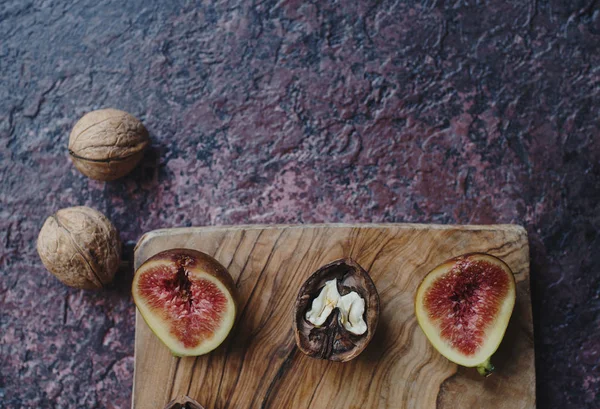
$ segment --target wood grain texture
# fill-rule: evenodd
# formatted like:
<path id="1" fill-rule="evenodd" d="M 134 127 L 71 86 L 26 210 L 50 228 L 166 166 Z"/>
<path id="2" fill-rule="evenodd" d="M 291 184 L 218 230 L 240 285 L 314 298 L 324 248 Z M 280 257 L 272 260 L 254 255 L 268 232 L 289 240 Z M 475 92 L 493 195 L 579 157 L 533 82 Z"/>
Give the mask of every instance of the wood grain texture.
<path id="1" fill-rule="evenodd" d="M 237 324 L 223 345 L 208 355 L 195 358 L 175 358 L 154 336 L 138 313 L 136 323 L 135 363 L 133 409 L 160 408 L 176 395 L 187 394 L 209 409 L 240 408 L 535 408 L 535 377 L 533 335 L 529 283 L 529 252 L 526 232 L 522 227 L 513 225 L 471 226 L 450 226 L 409 224 L 357 225 L 332 225 L 211 227 L 156 230 L 140 238 L 135 254 L 135 268 L 157 252 L 170 248 L 184 247 L 196 249 L 212 255 L 228 268 L 237 284 L 240 306 Z M 428 271 L 450 257 L 473 251 L 487 252 L 502 258 L 513 270 L 517 283 L 517 303 L 505 338 L 493 360 L 498 372 L 485 380 L 473 369 L 459 368 L 435 351 L 418 326 L 414 313 L 414 296 L 418 285 Z M 369 272 L 377 287 L 381 298 L 380 322 L 372 342 L 358 358 L 348 363 L 336 363 L 309 358 L 297 350 L 292 331 L 292 308 L 299 287 L 308 276 L 322 265 L 346 255 L 353 258 Z"/>

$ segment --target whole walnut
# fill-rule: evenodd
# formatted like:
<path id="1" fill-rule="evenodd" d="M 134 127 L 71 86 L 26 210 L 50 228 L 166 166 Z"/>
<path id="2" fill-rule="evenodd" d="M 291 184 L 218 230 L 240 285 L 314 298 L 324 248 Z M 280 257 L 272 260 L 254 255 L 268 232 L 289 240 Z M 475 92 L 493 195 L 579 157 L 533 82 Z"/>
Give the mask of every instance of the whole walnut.
<path id="1" fill-rule="evenodd" d="M 46 219 L 38 236 L 37 245 L 37 251 L 45 267 L 62 282 L 69 286 L 82 289 L 99 289 L 111 282 L 120 264 L 121 252 L 121 244 L 117 230 L 109 220 L 101 213 L 88 207 L 81 206 L 62 209 Z"/>
<path id="2" fill-rule="evenodd" d="M 90 112 L 82 117 L 75 125 L 70 135 L 68 148 L 70 156 L 77 169 L 85 175 L 93 179 L 105 181 L 114 180 L 127 174 L 137 165 L 142 158 L 145 149 L 149 143 L 148 131 L 140 121 L 129 113 L 114 109 L 103 109 Z"/>

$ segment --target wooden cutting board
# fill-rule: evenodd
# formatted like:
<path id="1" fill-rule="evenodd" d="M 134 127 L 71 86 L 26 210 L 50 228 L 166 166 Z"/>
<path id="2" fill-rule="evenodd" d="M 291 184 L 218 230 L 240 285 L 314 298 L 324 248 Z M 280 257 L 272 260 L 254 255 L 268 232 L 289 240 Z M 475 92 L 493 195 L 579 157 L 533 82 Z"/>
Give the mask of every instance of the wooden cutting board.
<path id="1" fill-rule="evenodd" d="M 157 230 L 146 234 L 140 239 L 135 252 L 135 269 L 149 257 L 165 249 L 181 247 L 196 249 L 212 255 L 227 267 L 237 284 L 240 303 L 238 321 L 227 340 L 216 350 L 203 357 L 174 358 L 149 329 L 138 312 L 136 318 L 135 363 L 133 401 L 133 409 L 160 409 L 173 397 L 186 394 L 198 400 L 206 409 L 279 408 L 470 408 L 535 408 L 535 380 L 533 335 L 529 279 L 529 251 L 526 231 L 517 225 L 454 226 L 404 224 L 328 224 L 330 225 L 205 227 Z M 487 252 L 502 258 L 514 271 L 517 283 L 517 302 L 506 336 L 493 360 L 498 372 L 484 379 L 473 369 L 457 367 L 434 350 L 417 324 L 413 304 L 417 286 L 428 271 L 450 257 L 473 251 Z M 353 258 L 369 272 L 378 289 L 381 300 L 380 322 L 373 340 L 358 358 L 348 363 L 336 363 L 309 358 L 296 348 L 292 331 L 292 309 L 299 287 L 311 273 L 332 260 L 348 256 Z"/>

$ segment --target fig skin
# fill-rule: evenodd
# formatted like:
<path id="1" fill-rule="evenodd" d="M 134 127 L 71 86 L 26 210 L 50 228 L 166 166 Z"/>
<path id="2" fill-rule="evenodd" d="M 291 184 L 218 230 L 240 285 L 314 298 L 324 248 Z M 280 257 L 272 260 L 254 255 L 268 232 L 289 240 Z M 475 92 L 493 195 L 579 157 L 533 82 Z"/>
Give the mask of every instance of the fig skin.
<path id="1" fill-rule="evenodd" d="M 132 292 L 135 303 L 143 318 L 153 332 L 169 349 L 174 356 L 197 356 L 205 354 L 218 347 L 227 337 L 234 325 L 238 309 L 235 283 L 225 267 L 212 257 L 202 252 L 190 249 L 177 248 L 163 251 L 147 259 L 136 271 L 132 285 Z M 149 312 L 145 304 L 144 296 L 137 291 L 137 287 L 139 276 L 147 270 L 160 265 L 168 265 L 181 267 L 181 263 L 185 263 L 185 269 L 195 274 L 205 275 L 205 280 L 216 281 L 222 286 L 221 292 L 227 291 L 228 308 L 224 320 L 230 323 L 227 328 L 221 326 L 217 328 L 217 332 L 222 336 L 216 343 L 209 339 L 191 350 L 187 350 L 181 346 L 176 338 L 168 333 L 165 328 L 153 324 L 158 319 Z"/>
<path id="2" fill-rule="evenodd" d="M 358 357 L 370 342 L 378 325 L 380 310 L 380 301 L 378 292 L 370 276 L 357 262 L 350 258 L 342 258 L 329 263 L 321 267 L 304 282 L 300 289 L 294 306 L 293 319 L 293 328 L 296 344 L 301 351 L 310 357 L 340 362 L 346 362 Z M 334 309 L 321 327 L 317 328 L 305 319 L 305 313 L 310 307 L 312 301 L 320 292 L 325 282 L 333 278 L 339 278 L 346 275 L 343 271 L 353 271 L 349 276 L 349 281 L 356 285 L 348 286 L 340 282 L 339 286 L 348 288 L 358 293 L 365 301 L 365 311 L 363 317 L 367 325 L 367 332 L 361 335 L 356 335 L 349 332 L 338 322 L 338 310 Z M 339 351 L 332 345 L 324 346 L 321 338 L 325 337 L 325 342 L 330 341 L 330 329 L 335 337 L 339 337 L 338 346 L 350 347 L 350 349 Z"/>
<path id="3" fill-rule="evenodd" d="M 432 269 L 424 278 L 418 288 L 415 298 L 415 312 L 419 325 L 436 350 L 452 362 L 465 367 L 476 367 L 479 374 L 486 377 L 492 374 L 495 369 L 490 360 L 491 356 L 496 352 L 505 334 L 516 300 L 516 284 L 512 270 L 504 261 L 490 254 L 473 252 L 465 254 L 449 259 Z M 423 305 L 423 301 L 426 293 L 436 281 L 450 272 L 457 264 L 468 261 L 483 261 L 491 264 L 501 269 L 508 278 L 508 287 L 506 295 L 499 306 L 499 310 L 494 317 L 492 329 L 487 329 L 485 342 L 477 352 L 475 358 L 470 358 L 454 348 L 443 339 L 430 321 Z"/>

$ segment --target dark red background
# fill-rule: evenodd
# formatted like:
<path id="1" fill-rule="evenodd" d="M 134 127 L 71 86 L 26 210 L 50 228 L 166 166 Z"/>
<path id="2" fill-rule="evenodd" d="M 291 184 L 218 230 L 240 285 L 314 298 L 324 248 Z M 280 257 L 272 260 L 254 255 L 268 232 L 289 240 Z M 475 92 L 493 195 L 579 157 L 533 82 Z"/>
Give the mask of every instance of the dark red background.
<path id="1" fill-rule="evenodd" d="M 143 232 L 160 227 L 249 223 L 370 222 L 517 223 L 525 225 L 530 236 L 539 408 L 600 408 L 600 62 L 600 6 L 597 1 L 373 1 L 369 2 L 247 1 L 81 1 L 4 0 L 0 9 L 0 408 L 129 408 L 133 365 L 134 309 L 129 292 L 131 268 L 122 268 L 113 287 L 98 294 L 66 288 L 43 269 L 35 250 L 36 235 L 45 218 L 63 206 L 88 205 L 103 211 L 118 227 L 130 258 L 132 246 Z M 122 108 L 141 118 L 151 133 L 153 147 L 133 174 L 113 183 L 93 182 L 77 172 L 67 158 L 67 140 L 71 127 L 85 112 L 102 107 Z"/>

